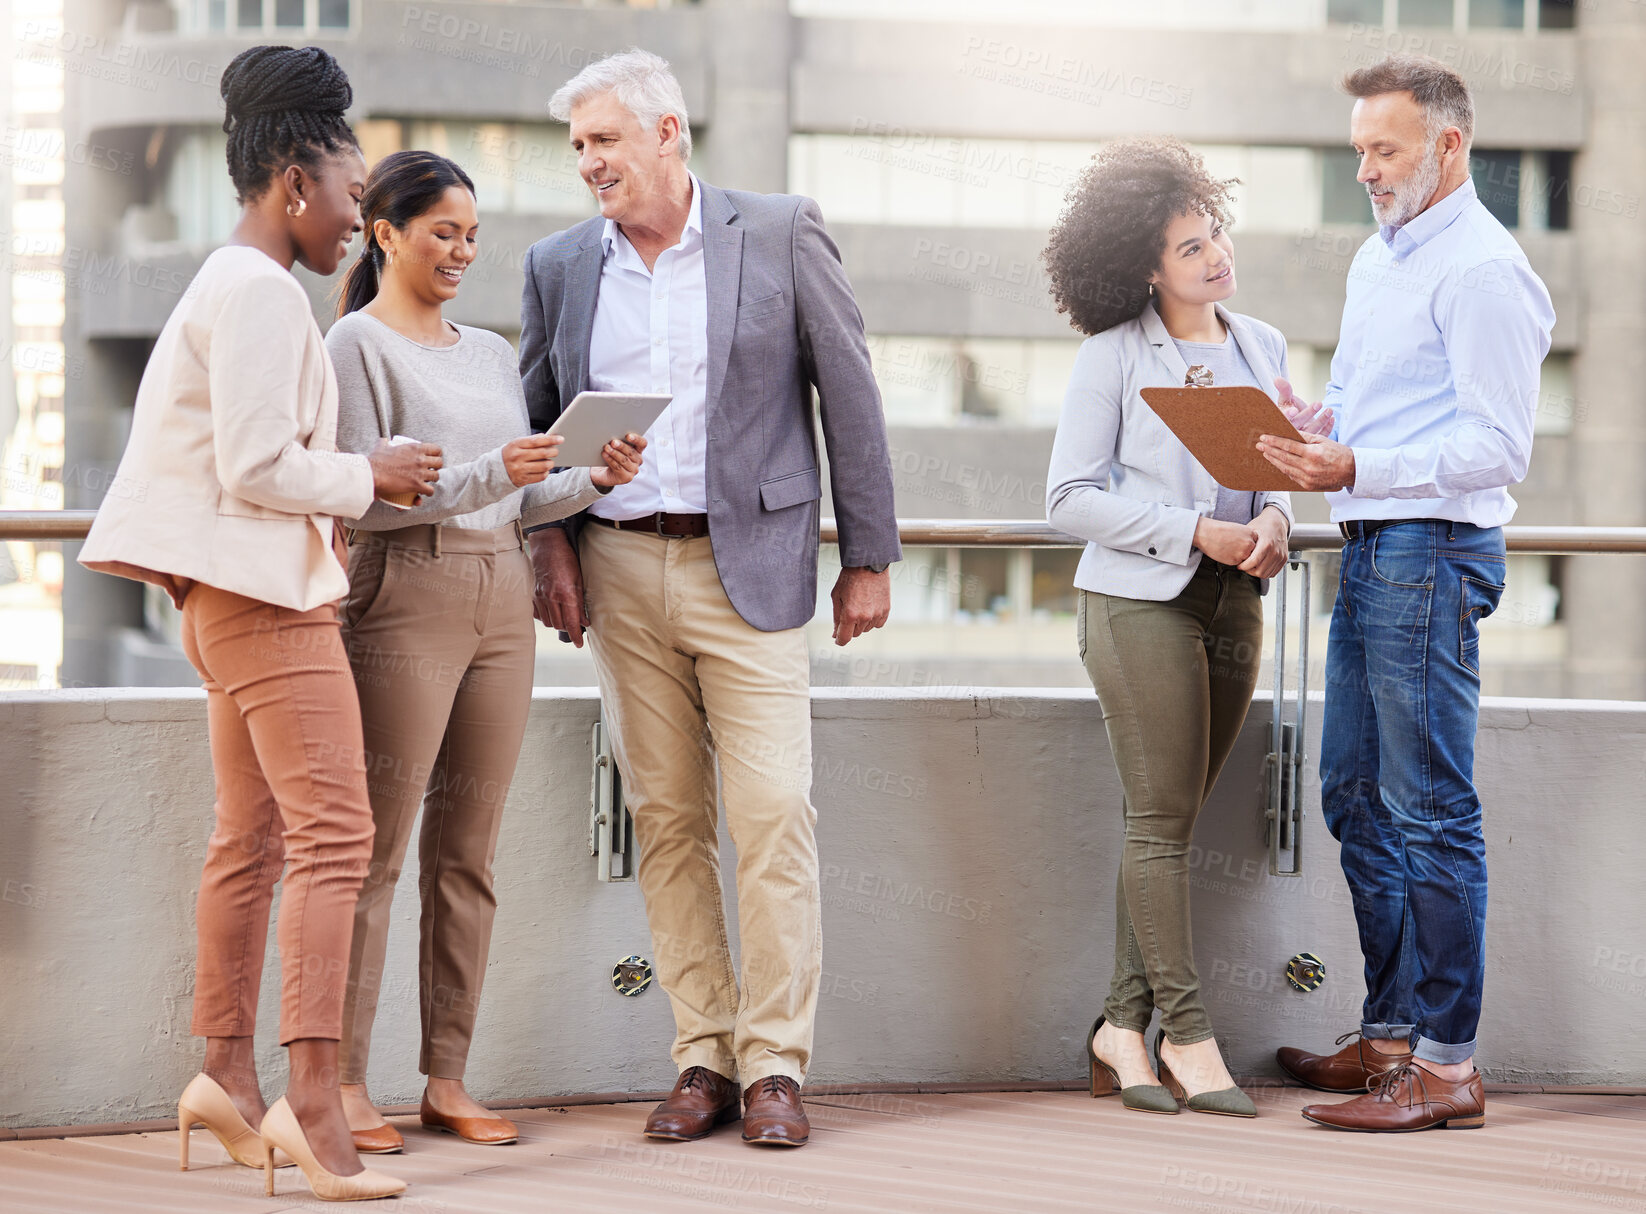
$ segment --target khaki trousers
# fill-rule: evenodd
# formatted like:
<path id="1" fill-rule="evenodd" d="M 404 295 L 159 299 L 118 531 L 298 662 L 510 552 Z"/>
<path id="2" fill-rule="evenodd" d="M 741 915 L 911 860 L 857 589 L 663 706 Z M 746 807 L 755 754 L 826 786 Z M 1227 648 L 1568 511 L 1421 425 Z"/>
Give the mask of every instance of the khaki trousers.
<path id="1" fill-rule="evenodd" d="M 372 822 L 367 800 L 355 690 L 340 640 L 335 603 L 300 613 L 197 582 L 187 592 L 182 605 L 182 645 L 208 693 L 208 727 L 216 789 L 215 828 L 210 838 L 197 901 L 198 953 L 191 1032 L 208 1038 L 253 1036 L 274 883 L 286 872 L 277 928 L 282 984 L 280 1041 L 339 1038 L 353 908 L 371 850 Z"/>
<path id="2" fill-rule="evenodd" d="M 521 747 L 530 704 L 535 644 L 531 609 L 532 567 L 513 524 L 490 532 L 421 525 L 385 533 L 357 533 L 350 554 L 350 591 L 344 611 L 344 636 L 359 693 L 371 810 L 377 828 L 370 865 L 355 912 L 340 1052 L 341 1082 L 365 1083 L 373 1023 L 380 998 L 392 900 L 420 804 L 423 808 L 419 845 L 421 907 L 418 982 L 422 1038 L 419 1069 L 433 1077 L 462 1079 L 478 1010 L 496 907 L 492 868 L 502 811 Z"/>
<path id="3" fill-rule="evenodd" d="M 1213 1036 L 1194 961 L 1187 856 L 1195 823 L 1239 734 L 1255 688 L 1262 636 L 1262 606 L 1255 578 L 1203 557 L 1187 587 L 1173 600 L 1157 602 L 1079 591 L 1080 653 L 1096 691 L 1124 791 L 1125 840 L 1116 892 L 1116 951 L 1105 1019 L 1119 1027 L 1143 1033 L 1157 1007 L 1166 1037 L 1175 1045 L 1193 1044 Z"/>
<path id="4" fill-rule="evenodd" d="M 743 620 L 724 594 L 709 538 L 671 539 L 591 523 L 582 529 L 580 554 L 602 701 L 640 850 L 637 876 L 644 895 L 660 984 L 670 997 L 678 1030 L 671 1054 L 679 1069 L 701 1064 L 746 1086 L 772 1074 L 803 1081 L 809 1065 L 821 968 L 821 904 L 811 785 L 811 733 L 808 655 L 801 629 L 763 633 Z M 718 806 L 721 800 L 736 849 L 741 978 L 735 973 L 729 948 L 719 864 Z"/>

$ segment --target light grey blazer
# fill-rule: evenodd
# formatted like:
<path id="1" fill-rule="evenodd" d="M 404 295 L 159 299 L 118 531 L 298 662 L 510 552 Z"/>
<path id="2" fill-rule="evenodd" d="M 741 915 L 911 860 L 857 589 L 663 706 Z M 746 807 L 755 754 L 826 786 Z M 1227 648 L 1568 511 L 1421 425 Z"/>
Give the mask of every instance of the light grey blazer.
<path id="1" fill-rule="evenodd" d="M 1083 341 L 1064 399 L 1048 472 L 1047 519 L 1054 527 L 1086 542 L 1074 583 L 1087 591 L 1161 602 L 1175 598 L 1187 586 L 1203 554 L 1191 544 L 1197 521 L 1215 510 L 1218 484 L 1139 395 L 1143 387 L 1183 387 L 1187 367 L 1152 304 L 1137 317 Z M 1273 396 L 1273 376 L 1287 374 L 1286 344 L 1278 330 L 1256 319 L 1217 306 L 1217 310 L 1263 388 Z M 1271 503 L 1292 519 L 1289 495 L 1283 492 L 1254 492 L 1254 514 Z"/>
<path id="2" fill-rule="evenodd" d="M 821 487 L 812 391 L 816 386 L 843 566 L 883 565 L 901 559 L 885 420 L 859 311 L 835 246 L 812 199 L 726 190 L 703 183 L 702 213 L 707 301 L 707 481 L 710 536 L 719 576 L 730 601 L 748 623 L 766 632 L 799 627 L 815 612 Z M 544 431 L 587 383 L 593 320 L 600 281 L 604 219 L 596 217 L 533 244 L 526 257 L 519 364 L 533 430 Z M 583 516 L 566 521 L 574 534 Z"/>

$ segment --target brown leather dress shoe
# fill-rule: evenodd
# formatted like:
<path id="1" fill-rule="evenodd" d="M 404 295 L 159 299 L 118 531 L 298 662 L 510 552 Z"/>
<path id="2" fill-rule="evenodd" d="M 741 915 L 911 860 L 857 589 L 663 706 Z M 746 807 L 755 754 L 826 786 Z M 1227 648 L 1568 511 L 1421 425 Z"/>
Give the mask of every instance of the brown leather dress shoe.
<path id="1" fill-rule="evenodd" d="M 732 1080 L 703 1066 L 692 1066 L 682 1072 L 670 1096 L 653 1110 L 646 1122 L 644 1133 L 649 1138 L 668 1141 L 691 1141 L 705 1137 L 719 1126 L 738 1119 L 741 1114 L 738 1087 Z"/>
<path id="2" fill-rule="evenodd" d="M 479 1145 L 499 1145 L 517 1142 L 518 1130 L 513 1121 L 500 1117 L 474 1117 L 448 1116 L 434 1109 L 425 1091 L 420 1108 L 420 1121 L 424 1126 L 455 1134 L 464 1141 Z"/>
<path id="3" fill-rule="evenodd" d="M 1340 1036 L 1335 1044 L 1344 1047 L 1329 1055 L 1317 1055 L 1292 1047 L 1283 1047 L 1276 1051 L 1277 1062 L 1287 1074 L 1305 1085 L 1322 1091 L 1348 1093 L 1367 1092 L 1373 1077 L 1412 1061 L 1410 1050 L 1397 1054 L 1385 1054 L 1375 1050 L 1357 1030 Z"/>
<path id="4" fill-rule="evenodd" d="M 386 1125 L 364 1130 L 351 1130 L 351 1137 L 357 1152 L 365 1154 L 388 1153 L 397 1153 L 403 1150 L 404 1140 L 401 1134 L 393 1125 Z"/>
<path id="5" fill-rule="evenodd" d="M 1311 1105 L 1301 1110 L 1307 1120 L 1332 1128 L 1360 1132 L 1410 1132 L 1435 1128 L 1466 1129 L 1483 1127 L 1485 1120 L 1483 1085 L 1478 1069 L 1467 1078 L 1456 1082 L 1443 1079 L 1414 1062 L 1402 1065 L 1375 1078 L 1370 1093 L 1338 1105 Z"/>
<path id="6" fill-rule="evenodd" d="M 809 1121 L 802 1105 L 799 1083 L 786 1076 L 768 1076 L 745 1089 L 743 1141 L 759 1145 L 799 1147 L 809 1140 Z"/>

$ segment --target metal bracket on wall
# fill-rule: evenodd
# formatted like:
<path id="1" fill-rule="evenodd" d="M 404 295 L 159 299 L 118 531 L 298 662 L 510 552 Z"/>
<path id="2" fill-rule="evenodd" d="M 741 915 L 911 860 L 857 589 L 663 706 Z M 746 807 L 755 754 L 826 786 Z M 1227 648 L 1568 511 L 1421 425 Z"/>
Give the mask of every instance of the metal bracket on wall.
<path id="1" fill-rule="evenodd" d="M 1300 552 L 1293 551 L 1273 581 L 1275 647 L 1273 665 L 1274 689 L 1269 751 L 1266 766 L 1267 797 L 1264 818 L 1271 876 L 1301 876 L 1303 870 L 1300 840 L 1303 811 L 1303 774 L 1309 670 L 1308 661 L 1310 609 L 1310 565 Z M 1295 722 L 1285 722 L 1285 683 L 1286 679 L 1288 566 L 1300 572 L 1301 614 Z M 1283 853 L 1289 853 L 1290 867 L 1281 868 Z"/>
<path id="2" fill-rule="evenodd" d="M 611 747 L 609 732 L 601 719 L 593 727 L 591 743 L 593 762 L 591 781 L 590 853 L 597 861 L 596 877 L 599 882 L 631 881 L 635 879 L 633 821 L 624 802 L 621 779 Z"/>

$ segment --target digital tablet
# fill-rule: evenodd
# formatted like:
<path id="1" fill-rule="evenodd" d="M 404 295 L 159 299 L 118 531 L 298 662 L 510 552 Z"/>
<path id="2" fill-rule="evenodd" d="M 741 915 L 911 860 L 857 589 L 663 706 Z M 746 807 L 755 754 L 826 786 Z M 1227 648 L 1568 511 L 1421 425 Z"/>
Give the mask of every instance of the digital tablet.
<path id="1" fill-rule="evenodd" d="M 1260 389 L 1249 387 L 1142 388 L 1141 396 L 1220 485 L 1237 491 L 1305 491 L 1258 452 L 1256 446 L 1259 436 L 1266 434 L 1302 442 L 1302 437 L 1271 398 Z"/>
<path id="2" fill-rule="evenodd" d="M 630 433 L 645 434 L 672 399 L 671 394 L 653 394 L 583 391 L 576 396 L 568 407 L 549 428 L 548 433 L 560 436 L 563 441 L 555 460 L 555 467 L 603 467 L 601 451 L 606 443 Z"/>

